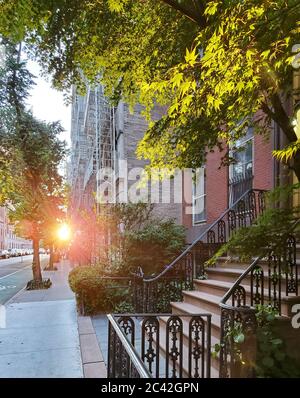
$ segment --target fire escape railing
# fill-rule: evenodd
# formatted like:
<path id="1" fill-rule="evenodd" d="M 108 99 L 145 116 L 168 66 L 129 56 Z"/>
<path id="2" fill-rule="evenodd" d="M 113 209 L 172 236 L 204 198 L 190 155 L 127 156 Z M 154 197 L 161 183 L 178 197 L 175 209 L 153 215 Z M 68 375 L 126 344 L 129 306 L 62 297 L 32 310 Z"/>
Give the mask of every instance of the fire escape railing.
<path id="1" fill-rule="evenodd" d="M 291 225 L 290 234 L 284 237 L 284 250 L 278 251 L 277 247 L 270 248 L 266 248 L 265 253 L 253 261 L 251 265 L 245 270 L 225 295 L 220 302 L 221 312 L 220 361 L 220 378 L 240 376 L 245 377 L 254 377 L 255 373 L 254 369 L 256 346 L 255 336 L 257 327 L 256 312 L 255 306 L 260 305 L 266 305 L 272 308 L 280 315 L 282 310 L 282 295 L 284 291 L 286 296 L 293 294 L 298 297 L 299 289 L 299 279 L 298 268 L 296 260 L 296 239 L 293 233 L 300 222 L 299 218 Z M 244 364 L 242 365 L 239 358 L 236 355 L 236 344 L 234 341 L 232 332 L 238 323 L 245 335 L 245 341 L 243 342 Z"/>
<path id="2" fill-rule="evenodd" d="M 108 345 L 108 378 L 180 378 L 184 377 L 193 378 L 210 378 L 211 362 L 211 314 L 204 313 L 202 314 L 183 315 L 165 314 L 120 314 L 108 315 L 108 334 L 109 338 Z"/>
<path id="3" fill-rule="evenodd" d="M 151 278 L 145 278 L 141 275 L 136 275 L 134 282 L 134 296 L 135 310 L 138 312 L 150 313 L 148 312 L 170 312 L 170 301 L 182 301 L 182 290 L 192 290 L 194 278 L 205 277 L 205 262 L 212 257 L 221 246 L 227 242 L 237 229 L 251 225 L 258 215 L 264 211 L 265 207 L 265 190 L 251 189 L 244 194 L 231 206 L 211 225 L 185 250 L 171 263 L 167 266 L 157 275 Z"/>

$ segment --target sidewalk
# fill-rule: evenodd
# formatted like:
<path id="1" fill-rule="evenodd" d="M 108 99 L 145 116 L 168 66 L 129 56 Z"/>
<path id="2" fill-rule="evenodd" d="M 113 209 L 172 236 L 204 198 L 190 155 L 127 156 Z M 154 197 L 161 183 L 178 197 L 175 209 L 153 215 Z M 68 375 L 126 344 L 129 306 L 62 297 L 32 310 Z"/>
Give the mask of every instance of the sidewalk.
<path id="1" fill-rule="evenodd" d="M 43 272 L 44 279 L 50 277 L 52 284 L 51 289 L 43 290 L 27 291 L 23 290 L 6 304 L 6 328 L 0 329 L 0 378 L 79 378 L 84 377 L 79 338 L 75 297 L 69 287 L 67 279 L 70 268 L 68 261 L 63 261 L 58 266 L 58 271 Z"/>

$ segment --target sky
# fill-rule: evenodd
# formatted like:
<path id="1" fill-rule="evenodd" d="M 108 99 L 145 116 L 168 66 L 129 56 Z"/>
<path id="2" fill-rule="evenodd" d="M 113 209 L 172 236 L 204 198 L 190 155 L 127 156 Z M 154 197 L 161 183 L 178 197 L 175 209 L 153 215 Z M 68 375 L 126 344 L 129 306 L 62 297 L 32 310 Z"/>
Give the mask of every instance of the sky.
<path id="1" fill-rule="evenodd" d="M 28 68 L 31 73 L 36 76 L 35 80 L 36 84 L 31 91 L 31 97 L 28 98 L 27 103 L 29 107 L 37 118 L 48 122 L 60 120 L 62 125 L 66 131 L 61 134 L 61 139 L 67 141 L 69 147 L 70 145 L 71 112 L 71 107 L 64 104 L 63 93 L 60 92 L 52 88 L 51 83 L 41 76 L 40 66 L 35 61 L 28 60 L 27 65 Z"/>

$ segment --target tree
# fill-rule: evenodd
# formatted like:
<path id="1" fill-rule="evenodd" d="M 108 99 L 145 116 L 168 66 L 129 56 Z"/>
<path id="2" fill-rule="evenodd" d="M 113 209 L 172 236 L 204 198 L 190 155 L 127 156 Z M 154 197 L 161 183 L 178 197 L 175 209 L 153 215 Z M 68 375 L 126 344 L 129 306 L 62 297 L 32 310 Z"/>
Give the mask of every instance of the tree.
<path id="1" fill-rule="evenodd" d="M 2 181 L 1 194 L 2 204 L 9 204 L 10 212 L 10 219 L 15 222 L 18 231 L 22 236 L 32 239 L 34 251 L 33 264 L 33 277 L 36 282 L 42 282 L 39 255 L 39 242 L 43 235 L 50 219 L 55 220 L 58 216 L 63 197 L 61 189 L 62 177 L 57 170 L 66 153 L 65 143 L 59 140 L 58 136 L 63 130 L 59 122 L 46 123 L 35 119 L 31 113 L 26 110 L 25 101 L 28 95 L 28 91 L 32 84 L 32 76 L 26 68 L 25 63 L 21 61 L 21 48 L 5 41 L 6 57 L 3 67 L 0 71 L 0 75 L 4 80 L 1 92 L 1 104 L 9 118 L 9 123 L 2 123 L 0 133 L 1 163 L 7 166 L 0 171 L 8 178 L 7 183 Z"/>
<path id="2" fill-rule="evenodd" d="M 92 258 L 96 257 L 94 264 L 100 265 L 104 268 L 104 272 L 110 272 L 115 275 L 117 273 L 125 277 L 140 268 L 148 275 L 158 272 L 175 258 L 183 248 L 185 244 L 185 227 L 176 224 L 173 219 L 161 219 L 153 215 L 153 205 L 147 203 L 140 202 L 136 203 L 124 203 L 110 204 L 103 206 L 100 215 L 92 211 L 82 211 L 74 217 L 73 222 L 80 229 L 80 233 L 73 243 L 72 254 L 74 260 L 79 259 L 82 265 L 92 264 Z"/>
<path id="3" fill-rule="evenodd" d="M 57 86 L 63 88 L 74 82 L 82 83 L 80 68 L 90 81 L 102 79 L 111 98 L 117 100 L 121 96 L 129 103 L 144 103 L 149 114 L 152 106 L 157 103 L 167 106 L 166 116 L 151 125 L 138 149 L 139 156 L 150 159 L 154 167 L 197 167 L 203 164 L 208 151 L 217 146 L 222 149 L 244 135 L 247 127 L 252 126 L 257 133 L 269 135 L 271 122 L 277 122 L 293 149 L 288 162 L 300 180 L 300 159 L 299 142 L 292 123 L 292 113 L 287 106 L 292 94 L 292 46 L 300 41 L 299 17 L 300 5 L 298 0 L 199 1 L 177 0 L 160 1 L 148 0 L 56 1 L 23 0 L 19 1 L 7 1 L 1 5 L 0 31 L 16 38 L 25 38 L 33 53 L 53 76 Z"/>
<path id="4" fill-rule="evenodd" d="M 15 222 L 19 233 L 23 236 L 33 241 L 34 256 L 33 261 L 33 277 L 35 281 L 42 281 L 39 256 L 39 243 L 43 236 L 48 233 L 49 223 L 59 221 L 60 215 L 59 207 L 63 202 L 63 198 L 61 194 L 60 188 L 62 184 L 62 177 L 58 172 L 58 166 L 65 154 L 64 143 L 57 138 L 62 129 L 58 122 L 48 124 L 43 122 L 38 121 L 29 114 L 22 115 L 22 123 L 19 130 L 14 136 L 15 147 L 19 150 L 20 156 L 15 183 L 18 189 L 11 197 L 11 202 L 14 208 L 10 213 L 11 220 Z M 23 133 L 19 134 L 21 130 Z"/>

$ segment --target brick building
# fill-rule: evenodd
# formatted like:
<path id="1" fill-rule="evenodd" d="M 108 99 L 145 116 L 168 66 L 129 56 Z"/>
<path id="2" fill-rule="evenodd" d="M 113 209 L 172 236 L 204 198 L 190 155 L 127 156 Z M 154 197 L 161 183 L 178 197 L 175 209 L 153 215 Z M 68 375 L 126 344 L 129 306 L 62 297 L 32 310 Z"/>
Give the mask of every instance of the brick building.
<path id="1" fill-rule="evenodd" d="M 277 149 L 283 147 L 283 137 L 278 126 L 274 125 L 268 137 L 255 134 L 255 136 L 250 128 L 246 135 L 237 144 L 234 150 L 230 150 L 230 154 L 236 161 L 228 166 L 220 166 L 224 153 L 217 150 L 208 154 L 205 166 L 196 172 L 196 181 L 190 189 L 191 195 L 190 200 L 193 204 L 192 211 L 189 211 L 189 204 L 183 204 L 182 212 L 183 224 L 188 228 L 187 237 L 188 244 L 195 239 L 227 209 L 231 205 L 241 197 L 244 192 L 251 188 L 269 190 L 273 189 L 284 181 L 293 182 L 293 177 L 289 171 L 272 156 L 273 149 Z"/>
<path id="2" fill-rule="evenodd" d="M 139 186 L 139 181 L 144 174 L 144 169 L 147 162 L 143 160 L 138 160 L 136 154 L 136 148 L 148 127 L 148 123 L 142 115 L 142 107 L 137 105 L 132 113 L 128 105 L 122 102 L 116 107 L 112 107 L 104 96 L 102 86 L 98 85 L 94 88 L 88 87 L 86 96 L 80 96 L 74 87 L 73 92 L 71 142 L 71 158 L 68 167 L 68 176 L 71 187 L 71 208 L 73 212 L 82 209 L 91 209 L 95 204 L 98 211 L 102 210 L 100 204 L 133 201 L 152 201 L 154 195 L 155 197 L 154 212 L 161 217 L 175 218 L 178 223 L 182 222 L 182 214 L 181 203 L 174 203 L 174 201 L 164 203 L 161 198 L 162 184 L 158 182 L 152 182 L 152 193 L 151 191 L 150 180 L 145 189 Z M 170 180 L 170 195 L 174 194 L 174 183 Z M 158 107 L 154 113 L 157 117 L 161 116 L 161 111 Z"/>
<path id="3" fill-rule="evenodd" d="M 29 249 L 33 247 L 31 242 L 16 235 L 13 225 L 9 223 L 7 211 L 4 207 L 0 207 L 0 250 L 17 249 Z"/>
<path id="4" fill-rule="evenodd" d="M 268 137 L 255 134 L 250 127 L 244 137 L 237 142 L 235 148 L 229 148 L 230 154 L 236 161 L 229 166 L 220 166 L 224 152 L 215 151 L 208 154 L 205 166 L 195 171 L 179 172 L 181 183 L 175 184 L 175 178 L 158 182 L 152 179 L 143 187 L 139 186 L 139 180 L 143 177 L 146 161 L 137 159 L 135 148 L 149 126 L 142 114 L 143 108 L 138 104 L 131 113 L 126 103 L 120 102 L 117 107 L 111 107 L 103 93 L 103 89 L 100 85 L 92 89 L 88 88 L 86 96 L 79 96 L 74 88 L 73 97 L 71 138 L 72 142 L 71 161 L 69 167 L 69 180 L 72 187 L 72 209 L 91 209 L 97 197 L 101 203 L 145 200 L 154 203 L 154 212 L 161 217 L 174 218 L 178 224 L 183 224 L 187 229 L 187 244 L 195 239 L 247 190 L 252 188 L 269 190 L 287 180 L 292 179 L 288 171 L 273 158 L 271 150 L 282 148 L 286 144 L 278 126 L 274 124 Z M 159 118 L 163 110 L 157 106 L 154 111 L 154 118 Z M 113 170 L 113 174 L 104 175 L 108 169 Z M 99 169 L 106 171 L 102 174 L 96 176 Z M 97 206 L 99 212 L 101 206 Z"/>

